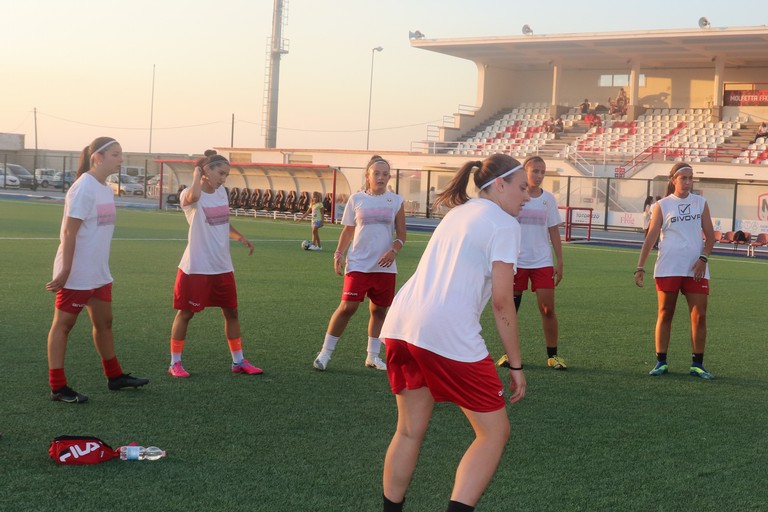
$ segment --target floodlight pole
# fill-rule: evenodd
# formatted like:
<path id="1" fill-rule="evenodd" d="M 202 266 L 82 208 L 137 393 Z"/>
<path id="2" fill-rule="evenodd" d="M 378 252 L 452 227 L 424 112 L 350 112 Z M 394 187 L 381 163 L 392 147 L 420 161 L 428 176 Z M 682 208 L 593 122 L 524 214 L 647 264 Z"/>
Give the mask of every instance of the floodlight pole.
<path id="1" fill-rule="evenodd" d="M 375 52 L 381 52 L 384 48 L 379 46 L 371 49 L 371 67 L 370 82 L 369 95 L 368 116 L 367 131 L 366 146 L 366 150 L 369 150 L 370 130 L 371 115 L 372 93 L 373 82 L 374 64 L 374 58 Z"/>
<path id="2" fill-rule="evenodd" d="M 150 116 L 149 132 L 149 136 L 148 153 L 151 154 L 152 152 L 152 143 L 153 127 L 154 105 L 155 83 L 155 73 L 156 65 L 153 64 L 152 82 L 151 93 Z"/>

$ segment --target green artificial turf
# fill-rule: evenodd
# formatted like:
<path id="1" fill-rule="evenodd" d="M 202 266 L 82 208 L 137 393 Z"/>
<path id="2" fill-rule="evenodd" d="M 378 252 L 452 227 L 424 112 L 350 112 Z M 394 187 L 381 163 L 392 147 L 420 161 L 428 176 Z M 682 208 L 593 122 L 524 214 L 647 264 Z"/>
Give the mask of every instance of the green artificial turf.
<path id="1" fill-rule="evenodd" d="M 109 391 L 90 337 L 90 324 L 85 313 L 70 336 L 66 367 L 70 385 L 91 398 L 85 405 L 51 403 L 47 383 L 46 338 L 53 312 L 53 295 L 45 291 L 57 245 L 62 204 L 2 199 L 0 203 L 0 378 L 2 393 L 0 415 L 0 509 L 4 511 L 76 511 L 129 510 L 380 511 L 382 459 L 396 424 L 396 408 L 384 373 L 364 368 L 368 312 L 362 307 L 347 328 L 327 372 L 313 371 L 312 361 L 320 347 L 329 317 L 340 300 L 342 279 L 332 271 L 333 250 L 341 228 L 329 225 L 320 230 L 324 252 L 301 251 L 299 242 L 310 237 L 310 224 L 234 217 L 231 222 L 257 246 L 251 257 L 243 246 L 232 245 L 246 358 L 266 370 L 263 376 L 232 375 L 220 311 L 208 310 L 192 319 L 183 357 L 190 379 L 174 379 L 167 375 L 173 282 L 186 241 L 186 223 L 181 213 L 119 209 L 112 250 L 114 333 L 123 370 L 152 380 L 143 390 Z M 653 334 L 657 303 L 651 278 L 643 290 L 632 284 L 637 250 L 570 244 L 564 247 L 565 273 L 557 294 L 561 354 L 570 366 L 567 372 L 548 370 L 538 310 L 530 292 L 524 295 L 519 322 L 528 385 L 526 398 L 509 409 L 513 432 L 499 468 L 477 510 L 574 511 L 756 511 L 768 509 L 768 495 L 764 488 L 768 387 L 765 369 L 765 291 L 768 287 L 768 263 L 764 260 L 713 256 L 706 365 L 718 377 L 709 383 L 689 376 L 689 325 L 684 299 L 680 299 L 669 352 L 670 374 L 656 379 L 646 374 L 654 363 Z M 449 498 L 455 468 L 473 433 L 457 407 L 438 403 L 408 495 L 406 511 L 443 511 Z M 64 434 L 96 435 L 115 447 L 132 442 L 167 449 L 168 457 L 156 462 L 111 461 L 95 466 L 59 466 L 46 456 L 51 438 Z M 400 286 L 414 270 L 430 234 L 413 231 L 398 258 Z M 502 355 L 489 309 L 483 315 L 484 334 L 493 356 Z"/>

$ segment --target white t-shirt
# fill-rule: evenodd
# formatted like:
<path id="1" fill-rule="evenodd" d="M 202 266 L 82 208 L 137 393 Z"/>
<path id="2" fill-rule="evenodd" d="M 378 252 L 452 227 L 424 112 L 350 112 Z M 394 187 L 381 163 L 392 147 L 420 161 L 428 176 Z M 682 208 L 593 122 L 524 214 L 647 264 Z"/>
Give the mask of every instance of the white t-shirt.
<path id="1" fill-rule="evenodd" d="M 526 203 L 516 218 L 520 224 L 522 240 L 519 261 L 519 268 L 533 269 L 553 266 L 552 252 L 550 245 L 549 228 L 560 224 L 561 220 L 556 199 L 552 193 L 542 189 L 542 194 Z"/>
<path id="2" fill-rule="evenodd" d="M 387 268 L 382 267 L 377 264 L 378 260 L 388 251 L 392 248 L 395 218 L 403 203 L 402 197 L 392 192 L 388 191 L 380 195 L 370 195 L 365 192 L 357 192 L 350 197 L 344 210 L 341 222 L 346 226 L 355 226 L 355 234 L 347 252 L 346 273 L 354 272 L 375 273 L 373 272 L 397 273 L 396 262 Z"/>
<path id="3" fill-rule="evenodd" d="M 658 256 L 655 266 L 654 277 L 668 277 L 675 276 L 694 277 L 693 266 L 701 255 L 704 244 L 702 233 L 702 216 L 706 202 L 703 196 L 692 194 L 683 199 L 679 198 L 672 193 L 658 202 L 661 209 L 662 221 L 662 228 L 659 245 Z M 707 264 L 704 277 L 709 280 L 709 268 Z"/>
<path id="4" fill-rule="evenodd" d="M 189 225 L 187 246 L 178 267 L 186 274 L 201 274 L 212 275 L 233 272 L 233 265 L 231 261 L 229 235 L 230 230 L 229 219 L 229 207 L 228 196 L 225 189 L 222 185 L 212 193 L 202 191 L 198 202 L 182 207 Z M 183 203 L 183 198 L 190 192 L 188 188 L 181 192 L 179 200 Z"/>
<path id="5" fill-rule="evenodd" d="M 450 359 L 465 362 L 476 362 L 488 356 L 488 349 L 481 335 L 480 316 L 491 296 L 492 263 L 497 261 L 516 264 L 520 246 L 520 225 L 496 204 L 484 198 L 475 198 L 449 211 L 440 223 L 431 238 L 414 274 L 398 292 L 384 322 L 381 337 L 400 339 Z"/>
<path id="6" fill-rule="evenodd" d="M 84 173 L 72 185 L 66 195 L 59 239 L 63 242 L 67 217 L 79 219 L 83 221 L 77 233 L 72 268 L 64 288 L 75 290 L 92 290 L 113 282 L 109 267 L 110 246 L 114 230 L 116 214 L 113 192 L 110 186 L 101 183 L 90 174 Z M 62 246 L 60 242 L 55 259 L 53 271 L 54 277 L 61 272 L 63 264 Z"/>

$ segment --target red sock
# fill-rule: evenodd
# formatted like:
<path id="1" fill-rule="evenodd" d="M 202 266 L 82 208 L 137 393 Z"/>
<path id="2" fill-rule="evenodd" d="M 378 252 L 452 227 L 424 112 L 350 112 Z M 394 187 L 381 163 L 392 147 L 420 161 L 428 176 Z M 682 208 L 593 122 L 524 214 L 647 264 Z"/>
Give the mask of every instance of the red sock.
<path id="1" fill-rule="evenodd" d="M 113 379 L 118 377 L 123 374 L 121 367 L 118 361 L 116 356 L 111 359 L 107 360 L 102 360 L 102 364 L 104 369 L 104 372 L 108 379 Z"/>
<path id="2" fill-rule="evenodd" d="M 49 384 L 52 391 L 57 391 L 63 387 L 67 385 L 67 381 L 64 370 L 63 368 L 57 368 L 53 369 L 49 369 Z"/>

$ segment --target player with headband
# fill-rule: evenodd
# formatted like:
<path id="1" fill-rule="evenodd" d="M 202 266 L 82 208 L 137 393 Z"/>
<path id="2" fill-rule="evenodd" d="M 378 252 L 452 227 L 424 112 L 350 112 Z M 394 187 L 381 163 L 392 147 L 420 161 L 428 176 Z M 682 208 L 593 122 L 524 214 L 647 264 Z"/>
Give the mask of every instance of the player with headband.
<path id="1" fill-rule="evenodd" d="M 413 275 L 398 292 L 382 330 L 387 349 L 387 371 L 392 392 L 396 395 L 398 414 L 397 429 L 386 454 L 383 475 L 384 512 L 402 511 L 406 492 L 415 468 L 420 448 L 436 401 L 448 401 L 458 405 L 471 424 L 476 436 L 458 466 L 447 511 L 472 511 L 496 470 L 510 433 L 509 419 L 505 409 L 504 388 L 481 333 L 480 316 L 488 301 L 492 301 L 496 327 L 510 365 L 510 402 L 515 403 L 524 396 L 526 387 L 518 338 L 517 317 L 512 293 L 520 241 L 520 226 L 514 218 L 529 198 L 525 174 L 519 162 L 511 157 L 499 154 L 482 161 L 466 162 L 435 202 L 450 208 L 434 232 Z M 470 199 L 466 190 L 471 176 L 479 192 L 477 198 Z"/>
<path id="2" fill-rule="evenodd" d="M 690 164 L 680 161 L 672 167 L 667 188 L 667 195 L 654 204 L 648 234 L 643 244 L 634 275 L 635 284 L 640 287 L 644 286 L 645 262 L 653 246 L 659 237 L 658 255 L 654 269 L 658 304 L 658 315 L 655 330 L 656 365 L 649 373 L 653 376 L 660 376 L 669 372 L 667 354 L 670 342 L 672 322 L 679 293 L 683 294 L 687 300 L 691 324 L 692 362 L 689 371 L 690 375 L 707 380 L 715 378 L 703 365 L 706 340 L 706 315 L 709 291 L 709 257 L 715 242 L 713 225 L 708 205 L 704 197 L 693 193 L 693 170 Z"/>

